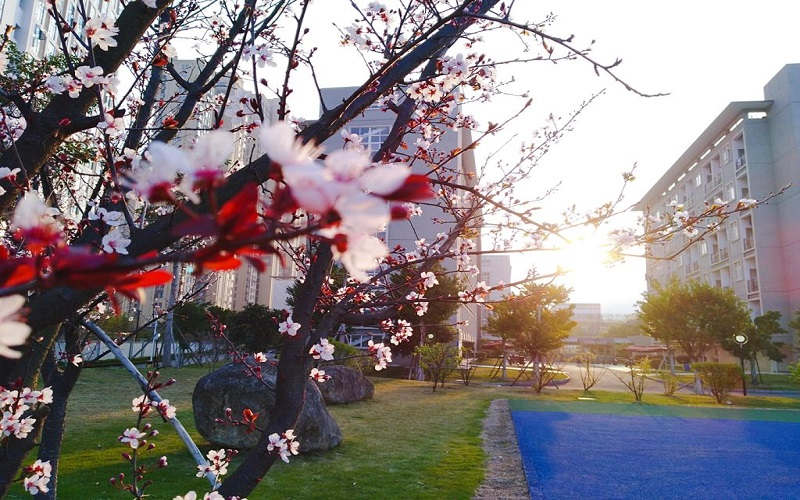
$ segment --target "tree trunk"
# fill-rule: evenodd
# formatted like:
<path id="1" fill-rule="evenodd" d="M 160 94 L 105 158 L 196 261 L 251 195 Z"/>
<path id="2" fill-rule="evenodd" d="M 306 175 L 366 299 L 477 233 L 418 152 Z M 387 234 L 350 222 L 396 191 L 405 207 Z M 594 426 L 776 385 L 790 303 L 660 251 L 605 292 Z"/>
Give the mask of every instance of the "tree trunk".
<path id="1" fill-rule="evenodd" d="M 506 344 L 505 339 L 502 339 L 501 347 L 502 349 L 502 381 L 506 382 L 507 372 L 507 363 Z"/>
<path id="2" fill-rule="evenodd" d="M 755 357 L 753 357 L 749 360 L 751 375 L 751 384 L 756 385 L 758 381 L 760 370 L 758 370 L 757 361 Z"/>
<path id="3" fill-rule="evenodd" d="M 48 486 L 48 493 L 39 493 L 35 498 L 42 500 L 55 500 L 57 496 L 57 488 L 59 460 L 65 427 L 65 421 L 68 399 L 81 372 L 81 368 L 68 363 L 64 371 L 60 373 L 56 368 L 54 352 L 51 350 L 48 361 L 47 371 L 52 373 L 44 374 L 48 384 L 53 388 L 53 401 L 50 405 L 50 411 L 43 426 L 41 441 L 38 452 L 38 460 L 49 461 L 51 466 L 51 478 Z M 67 352 L 72 352 L 69 346 Z"/>

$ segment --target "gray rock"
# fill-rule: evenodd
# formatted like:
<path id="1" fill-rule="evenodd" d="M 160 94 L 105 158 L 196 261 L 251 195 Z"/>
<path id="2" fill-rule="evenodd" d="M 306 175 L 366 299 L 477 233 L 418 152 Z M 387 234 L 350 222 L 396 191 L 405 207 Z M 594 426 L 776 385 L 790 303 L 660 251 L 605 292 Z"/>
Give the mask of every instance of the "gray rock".
<path id="1" fill-rule="evenodd" d="M 344 404 L 372 398 L 374 393 L 374 384 L 369 380 L 360 372 L 352 368 L 340 365 L 325 365 L 321 369 L 332 378 L 324 382 L 318 382 L 317 384 L 327 404 Z"/>
<path id="2" fill-rule="evenodd" d="M 267 363 L 261 364 L 263 383 L 254 377 L 245 375 L 242 365 L 230 363 L 203 377 L 198 381 L 192 396 L 194 417 L 197 430 L 208 441 L 216 446 L 239 449 L 251 448 L 256 445 L 260 436 L 258 431 L 247 433 L 244 426 L 235 426 L 215 422 L 217 418 L 225 418 L 225 408 L 231 408 L 234 420 L 240 420 L 244 409 L 249 408 L 258 414 L 257 425 L 262 429 L 266 427 L 269 421 L 269 413 L 275 404 L 275 391 L 277 368 Z M 300 445 L 300 452 L 328 450 L 339 445 L 342 439 L 342 434 L 337 424 L 326 408 L 322 395 L 313 381 L 309 380 L 306 387 L 306 397 L 303 409 L 294 430 Z"/>

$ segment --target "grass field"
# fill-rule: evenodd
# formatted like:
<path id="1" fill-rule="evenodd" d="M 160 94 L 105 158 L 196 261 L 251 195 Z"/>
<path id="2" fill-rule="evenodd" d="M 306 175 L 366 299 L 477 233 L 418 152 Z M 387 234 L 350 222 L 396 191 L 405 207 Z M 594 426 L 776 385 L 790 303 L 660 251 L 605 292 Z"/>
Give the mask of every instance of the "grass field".
<path id="1" fill-rule="evenodd" d="M 342 428 L 344 440 L 341 446 L 328 452 L 295 458 L 290 465 L 278 463 L 249 498 L 437 498 L 469 498 L 484 476 L 484 458 L 480 439 L 481 421 L 491 400 L 497 398 L 560 401 L 573 401 L 584 394 L 580 391 L 550 390 L 538 397 L 525 387 L 466 386 L 450 382 L 445 389 L 432 393 L 427 383 L 375 378 L 375 400 L 328 408 Z M 59 498 L 127 498 L 109 485 L 108 478 L 120 472 L 130 475 L 129 465 L 119 456 L 126 449 L 115 440 L 122 430 L 135 425 L 135 416 L 130 409 L 130 400 L 138 394 L 134 381 L 120 368 L 99 368 L 84 371 L 71 398 L 59 480 Z M 170 466 L 148 475 L 156 483 L 147 491 L 155 498 L 169 498 L 190 490 L 207 491 L 207 482 L 194 476 L 195 465 L 168 424 L 152 419 L 161 433 L 156 439 L 157 448 L 148 454 L 155 460 L 162 455 L 167 455 Z M 191 393 L 197 379 L 208 372 L 209 368 L 185 368 L 180 370 L 162 370 L 162 377 L 175 377 L 179 382 L 164 390 L 162 394 L 177 406 L 179 417 L 204 451 L 209 447 L 195 431 L 191 410 Z M 733 403 L 747 407 L 800 409 L 800 400 L 772 397 L 734 397 Z M 645 405 L 714 405 L 711 397 L 687 395 L 670 397 L 646 394 Z M 595 392 L 589 394 L 601 403 L 630 403 L 631 395 L 623 393 Z M 10 498 L 30 498 L 17 485 Z"/>

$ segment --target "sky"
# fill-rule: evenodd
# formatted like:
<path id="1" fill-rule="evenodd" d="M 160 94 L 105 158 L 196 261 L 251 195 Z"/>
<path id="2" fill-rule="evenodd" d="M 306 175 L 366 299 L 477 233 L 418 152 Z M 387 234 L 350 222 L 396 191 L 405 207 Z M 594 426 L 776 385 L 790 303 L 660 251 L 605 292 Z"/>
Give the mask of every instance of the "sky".
<path id="1" fill-rule="evenodd" d="M 541 0 L 516 2 L 516 21 L 541 20 L 551 11 L 557 17 L 547 32 L 565 37 L 574 33 L 577 47 L 596 41 L 591 55 L 603 63 L 622 58 L 616 74 L 644 93 L 670 93 L 666 97 L 644 98 L 626 90 L 608 77 L 595 75 L 590 65 L 579 61 L 504 66 L 500 71 L 500 79 L 514 79 L 513 88 L 530 92 L 534 105 L 529 115 L 512 125 L 509 132 L 526 139 L 548 114 L 565 115 L 597 91 L 607 89 L 580 117 L 576 127 L 543 159 L 534 176 L 527 180 L 523 192 L 535 193 L 560 183 L 558 191 L 548 201 L 545 213 L 555 216 L 571 203 L 584 210 L 616 197 L 621 185 L 621 174 L 637 163 L 636 180 L 626 191 L 625 204 L 635 203 L 731 100 L 761 100 L 765 83 L 786 63 L 800 62 L 800 3 L 788 0 L 721 0 L 654 2 L 627 0 Z M 617 218 L 599 232 L 584 230 L 569 236 L 575 243 L 562 252 L 546 257 L 540 254 L 513 257 L 513 277 L 522 277 L 531 265 L 545 273 L 560 265 L 572 271 L 560 281 L 573 288 L 572 302 L 601 302 L 604 313 L 620 314 L 632 312 L 645 287 L 643 259 L 633 258 L 609 268 L 603 265 L 606 232 L 613 227 L 631 227 L 637 217 L 631 214 Z M 353 50 L 338 47 L 334 22 L 344 27 L 352 17 L 345 0 L 326 0 L 312 3 L 310 11 L 311 42 L 318 46 L 317 75 L 322 87 L 358 85 L 364 78 L 363 65 Z M 317 117 L 318 103 L 308 74 L 294 79 L 293 113 L 298 116 Z M 502 119 L 518 107 L 519 100 L 499 100 L 488 106 L 475 106 L 465 109 L 483 123 Z M 499 59 L 508 54 L 506 46 L 518 40 L 488 35 L 485 51 Z M 479 164 L 493 149 L 491 143 L 476 150 Z M 509 148 L 504 157 L 513 158 L 515 148 Z"/>

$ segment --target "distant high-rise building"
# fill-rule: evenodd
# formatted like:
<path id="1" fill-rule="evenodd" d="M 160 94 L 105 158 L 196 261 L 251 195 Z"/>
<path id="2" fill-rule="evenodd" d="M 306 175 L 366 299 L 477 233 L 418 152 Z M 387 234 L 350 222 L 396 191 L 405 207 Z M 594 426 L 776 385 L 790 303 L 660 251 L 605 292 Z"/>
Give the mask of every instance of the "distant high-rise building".
<path id="1" fill-rule="evenodd" d="M 743 199 L 762 199 L 788 185 L 787 190 L 766 204 L 732 215 L 725 224 L 696 242 L 672 260 L 648 259 L 646 275 L 649 289 L 657 282 L 665 283 L 674 278 L 680 280 L 700 280 L 716 286 L 730 288 L 747 303 L 754 316 L 773 310 L 780 312 L 786 322 L 800 307 L 800 64 L 791 64 L 783 67 L 764 87 L 764 100 L 732 102 L 722 111 L 638 203 L 637 209 L 659 217 L 676 204 L 681 204 L 691 213 L 703 212 L 704 204 L 718 198 L 728 202 Z M 688 236 L 679 233 L 670 242 L 648 245 L 647 252 L 654 257 L 673 255 L 689 243 Z M 774 340 L 794 345 L 793 334 L 777 335 Z"/>
<path id="2" fill-rule="evenodd" d="M 424 239 L 429 243 L 435 241 L 438 233 L 446 232 L 450 229 L 444 220 L 453 220 L 437 207 L 421 205 L 423 213 L 409 221 L 392 221 L 384 233 L 377 235 L 385 241 L 390 250 L 398 246 L 413 251 L 416 247 L 416 241 Z M 347 132 L 356 134 L 362 138 L 362 144 L 372 153 L 377 152 L 384 141 L 388 137 L 396 116 L 394 113 L 381 111 L 381 106 L 376 105 L 369 108 L 348 123 L 346 128 Z M 468 304 L 460 307 L 454 321 L 469 323 L 459 328 L 459 344 L 474 345 L 479 335 L 482 311 L 479 306 Z M 474 185 L 476 181 L 474 154 L 471 149 L 459 155 L 446 165 L 457 174 L 454 181 L 467 185 Z M 434 146 L 442 151 L 451 151 L 464 148 L 472 142 L 470 131 L 466 129 L 448 130 Z M 356 87 L 321 88 L 321 94 L 325 108 L 332 109 L 356 91 Z M 343 148 L 344 141 L 338 134 L 325 141 L 324 146 L 327 151 Z M 443 262 L 444 268 L 454 268 L 455 265 L 451 258 Z M 482 259 L 477 255 L 472 258 L 474 264 L 480 268 Z M 419 166 L 414 167 L 419 173 L 423 173 L 424 162 Z M 478 237 L 475 242 L 479 250 L 480 242 Z M 474 283 L 474 278 L 467 278 Z"/>
<path id="3" fill-rule="evenodd" d="M 240 310 L 249 304 L 258 304 L 273 308 L 286 308 L 287 288 L 294 282 L 297 272 L 290 258 L 282 260 L 272 255 L 265 258 L 266 271 L 262 273 L 249 263 L 245 262 L 236 270 L 206 273 L 191 280 L 191 286 L 181 285 L 177 290 L 176 301 L 196 291 L 191 300 L 234 310 Z M 195 129 L 212 128 L 213 115 L 208 105 L 202 105 L 199 110 L 187 123 L 184 131 L 179 132 L 171 144 L 188 148 L 200 133 Z M 145 299 L 141 304 L 131 304 L 132 309 L 141 308 L 140 323 L 148 320 L 170 304 L 171 285 L 146 290 Z M 174 114 L 184 101 L 186 92 L 170 75 L 165 75 L 157 97 L 168 103 L 153 120 L 159 121 L 170 114 Z M 244 165 L 252 158 L 261 155 L 256 139 L 244 132 L 236 132 L 235 137 L 235 148 L 229 162 L 233 165 Z M 193 80 L 202 68 L 202 64 L 196 60 L 173 60 L 174 69 L 187 81 Z M 262 103 L 266 123 L 277 121 L 277 100 L 264 99 Z M 223 95 L 227 90 L 229 80 L 223 77 L 207 96 L 207 102 L 213 102 L 213 97 Z M 236 85 L 229 102 L 242 96 L 252 97 L 254 95 Z M 194 268 L 191 264 L 179 264 L 178 274 L 192 276 Z M 234 105 L 228 105 L 226 113 L 232 112 Z"/>
<path id="4" fill-rule="evenodd" d="M 569 335 L 579 337 L 596 337 L 600 335 L 604 324 L 602 312 L 601 304 L 597 303 L 573 303 L 566 306 L 573 306 L 572 320 L 576 323 L 574 330 Z"/>
<path id="5" fill-rule="evenodd" d="M 484 281 L 488 286 L 495 286 L 501 283 L 507 284 L 511 282 L 511 257 L 507 254 L 483 254 L 481 258 L 480 281 Z M 494 336 L 485 330 L 488 314 L 483 314 L 478 345 L 483 340 L 499 340 L 499 337 Z M 491 303 L 502 299 L 503 295 L 510 292 L 501 290 L 492 290 L 486 300 Z"/>

